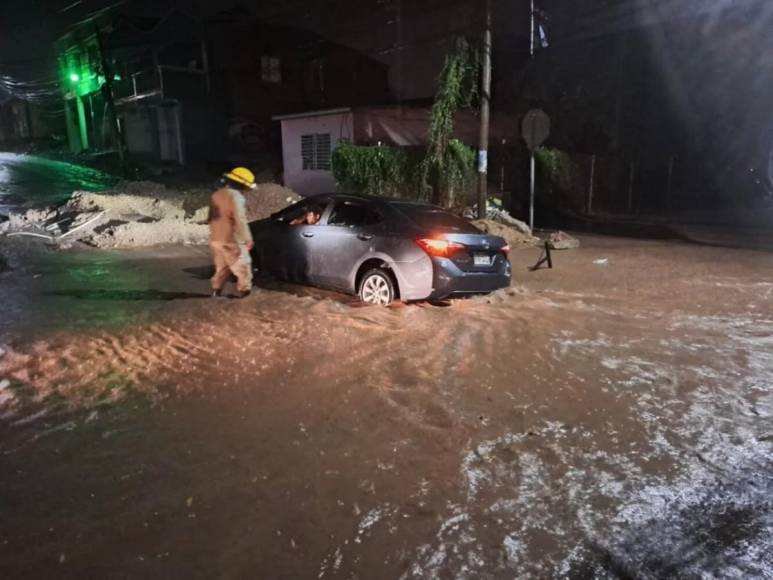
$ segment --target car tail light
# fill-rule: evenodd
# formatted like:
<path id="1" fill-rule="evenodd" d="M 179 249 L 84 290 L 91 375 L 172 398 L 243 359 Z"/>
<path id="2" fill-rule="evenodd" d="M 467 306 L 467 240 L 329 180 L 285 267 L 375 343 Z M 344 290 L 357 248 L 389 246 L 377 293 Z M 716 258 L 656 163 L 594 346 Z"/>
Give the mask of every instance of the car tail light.
<path id="1" fill-rule="evenodd" d="M 420 239 L 415 242 L 426 252 L 431 256 L 444 257 L 448 257 L 457 251 L 465 248 L 466 247 L 462 244 L 445 240 L 433 239 Z"/>
<path id="2" fill-rule="evenodd" d="M 504 253 L 506 256 L 509 255 L 511 249 L 509 245 L 510 244 L 506 245 L 501 248 L 500 247 L 500 251 Z"/>

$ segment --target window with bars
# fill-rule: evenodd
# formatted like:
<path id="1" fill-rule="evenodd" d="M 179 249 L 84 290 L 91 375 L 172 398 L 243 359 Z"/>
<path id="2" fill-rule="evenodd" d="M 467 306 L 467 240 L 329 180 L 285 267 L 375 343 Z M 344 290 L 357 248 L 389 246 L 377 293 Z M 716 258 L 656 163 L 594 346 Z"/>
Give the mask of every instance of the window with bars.
<path id="1" fill-rule="evenodd" d="M 279 58 L 267 56 L 261 56 L 261 77 L 264 82 L 281 83 L 281 62 Z"/>
<path id="2" fill-rule="evenodd" d="M 301 142 L 303 165 L 303 170 L 312 170 L 331 171 L 331 135 L 327 133 L 325 134 L 318 134 L 302 135 Z"/>

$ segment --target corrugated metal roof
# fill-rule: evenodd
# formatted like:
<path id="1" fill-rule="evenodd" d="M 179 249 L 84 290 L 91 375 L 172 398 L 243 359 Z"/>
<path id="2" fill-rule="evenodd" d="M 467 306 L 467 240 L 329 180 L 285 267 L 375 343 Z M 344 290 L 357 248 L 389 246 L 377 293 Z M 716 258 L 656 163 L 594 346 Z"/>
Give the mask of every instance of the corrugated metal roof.
<path id="1" fill-rule="evenodd" d="M 306 112 L 293 114 L 281 115 L 272 117 L 272 120 L 277 121 L 323 116 L 352 112 L 351 107 L 344 107 L 342 108 L 338 108 Z"/>

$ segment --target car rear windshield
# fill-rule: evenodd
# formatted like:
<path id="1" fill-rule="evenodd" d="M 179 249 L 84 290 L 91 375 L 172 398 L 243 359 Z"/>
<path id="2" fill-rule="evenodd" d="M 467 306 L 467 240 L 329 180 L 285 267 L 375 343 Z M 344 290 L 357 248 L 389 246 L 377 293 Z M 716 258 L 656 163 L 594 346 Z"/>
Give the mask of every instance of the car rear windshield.
<path id="1" fill-rule="evenodd" d="M 401 211 L 412 220 L 415 224 L 424 229 L 460 233 L 480 233 L 480 231 L 468 221 L 445 211 L 432 207 L 409 204 L 396 204 Z"/>

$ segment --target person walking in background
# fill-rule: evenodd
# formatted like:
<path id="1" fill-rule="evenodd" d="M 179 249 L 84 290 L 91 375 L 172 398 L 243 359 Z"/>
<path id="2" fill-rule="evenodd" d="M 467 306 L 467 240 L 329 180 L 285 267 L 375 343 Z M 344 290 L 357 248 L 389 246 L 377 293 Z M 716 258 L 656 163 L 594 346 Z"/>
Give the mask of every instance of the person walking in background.
<path id="1" fill-rule="evenodd" d="M 237 297 L 244 298 L 250 294 L 252 286 L 252 265 L 250 253 L 254 245 L 246 216 L 246 204 L 243 192 L 256 187 L 254 174 L 249 170 L 239 166 L 223 176 L 223 186 L 212 194 L 209 210 L 210 245 L 215 267 L 215 272 L 211 280 L 213 297 L 220 297 L 229 275 L 233 273 L 237 279 Z"/>

